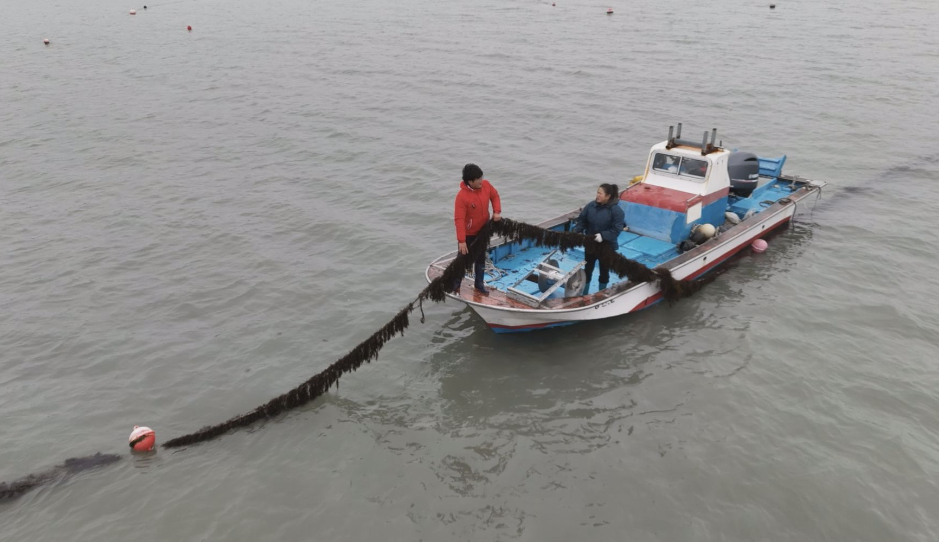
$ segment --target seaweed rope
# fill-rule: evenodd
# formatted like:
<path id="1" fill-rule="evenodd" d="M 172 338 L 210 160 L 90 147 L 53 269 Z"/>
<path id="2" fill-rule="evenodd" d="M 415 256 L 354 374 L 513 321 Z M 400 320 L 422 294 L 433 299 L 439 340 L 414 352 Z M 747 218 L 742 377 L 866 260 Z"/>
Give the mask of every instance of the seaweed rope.
<path id="1" fill-rule="evenodd" d="M 239 415 L 219 424 L 205 427 L 193 432 L 167 441 L 161 445 L 166 448 L 174 448 L 196 444 L 217 438 L 234 430 L 304 405 L 326 393 L 342 376 L 377 358 L 380 351 L 387 342 L 407 329 L 410 323 L 409 316 L 416 306 L 420 306 L 424 322 L 422 304 L 424 300 L 444 302 L 448 293 L 456 292 L 476 259 L 488 250 L 489 239 L 496 234 L 510 242 L 529 241 L 540 247 L 555 247 L 566 250 L 582 246 L 588 251 L 597 253 L 600 261 L 618 275 L 627 277 L 632 282 L 657 282 L 665 300 L 671 303 L 696 292 L 717 276 L 712 275 L 696 280 L 676 280 L 666 268 L 651 269 L 640 263 L 620 255 L 607 244 L 597 242 L 591 237 L 575 233 L 550 231 L 537 226 L 502 218 L 499 222 L 488 222 L 465 254 L 458 254 L 437 277 L 387 323 L 341 358 L 295 388 L 244 414 Z M 34 474 L 9 483 L 0 483 L 0 501 L 18 496 L 65 473 L 69 474 L 115 462 L 120 456 L 98 453 L 89 456 L 68 459 L 61 465 L 38 474 Z"/>

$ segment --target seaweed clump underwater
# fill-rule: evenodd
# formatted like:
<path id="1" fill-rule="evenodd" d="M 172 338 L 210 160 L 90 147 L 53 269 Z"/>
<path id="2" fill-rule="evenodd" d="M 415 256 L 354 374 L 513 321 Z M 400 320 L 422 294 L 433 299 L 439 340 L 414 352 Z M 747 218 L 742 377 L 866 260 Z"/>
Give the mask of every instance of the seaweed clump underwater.
<path id="1" fill-rule="evenodd" d="M 55 466 L 39 473 L 32 474 L 14 481 L 0 483 L 0 502 L 16 498 L 29 491 L 41 485 L 70 476 L 83 471 L 111 464 L 121 459 L 121 456 L 114 454 L 103 454 L 99 452 L 91 455 L 66 459 L 63 464 Z"/>

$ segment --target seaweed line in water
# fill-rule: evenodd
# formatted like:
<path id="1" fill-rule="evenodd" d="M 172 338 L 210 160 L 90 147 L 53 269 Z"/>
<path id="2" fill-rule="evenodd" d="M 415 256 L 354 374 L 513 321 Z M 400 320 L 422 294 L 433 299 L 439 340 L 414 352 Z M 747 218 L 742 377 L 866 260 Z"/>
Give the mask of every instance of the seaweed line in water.
<path id="1" fill-rule="evenodd" d="M 408 328 L 410 313 L 425 300 L 440 302 L 445 300 L 447 293 L 456 291 L 463 278 L 481 253 L 487 250 L 490 237 L 497 234 L 511 241 L 532 241 L 536 246 L 555 247 L 565 250 L 583 246 L 589 251 L 598 253 L 599 260 L 619 276 L 627 276 L 632 282 L 658 282 L 664 298 L 670 304 L 699 290 L 717 275 L 695 280 L 676 280 L 666 268 L 650 269 L 641 263 L 625 258 L 606 244 L 596 242 L 593 238 L 576 233 L 551 231 L 532 225 L 507 219 L 496 222 L 489 221 L 465 255 L 459 253 L 447 268 L 386 324 L 340 359 L 298 386 L 247 413 L 236 416 L 220 424 L 205 427 L 195 432 L 172 439 L 164 443 L 162 447 L 172 448 L 201 443 L 221 436 L 237 428 L 244 427 L 306 404 L 327 392 L 345 374 L 376 358 L 385 344 Z M 96 453 L 85 457 L 68 459 L 62 465 L 7 483 L 0 483 L 0 501 L 15 498 L 36 487 L 66 475 L 116 462 L 120 457 L 116 455 Z"/>

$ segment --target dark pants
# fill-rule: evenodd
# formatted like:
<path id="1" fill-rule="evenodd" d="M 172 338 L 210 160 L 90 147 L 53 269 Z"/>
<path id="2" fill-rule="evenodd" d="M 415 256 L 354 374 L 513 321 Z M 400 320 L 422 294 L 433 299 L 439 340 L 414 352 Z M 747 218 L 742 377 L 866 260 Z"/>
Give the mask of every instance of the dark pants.
<path id="1" fill-rule="evenodd" d="M 474 275 L 475 277 L 474 286 L 481 289 L 485 284 L 485 266 L 487 251 L 483 250 L 480 255 L 474 263 Z M 477 236 L 471 236 L 467 235 L 466 240 L 467 248 L 471 250 L 474 242 Z M 454 291 L 458 291 L 462 282 L 462 277 L 455 280 L 453 286 Z M 488 245 L 488 240 L 486 242 Z"/>
<path id="2" fill-rule="evenodd" d="M 487 250 L 481 250 L 480 255 L 474 263 L 475 287 L 484 286 L 485 282 L 485 267 L 487 252 Z M 466 241 L 467 247 L 471 249 L 472 246 L 478 236 L 472 236 L 466 235 Z M 488 245 L 488 240 L 483 241 Z"/>
<path id="3" fill-rule="evenodd" d="M 591 253 L 587 252 L 585 256 L 586 263 L 584 268 L 586 276 L 586 285 L 590 283 L 595 266 L 598 261 L 599 255 L 596 253 Z M 599 284 L 609 284 L 609 268 L 600 261 L 599 270 L 600 268 L 599 279 Z"/>

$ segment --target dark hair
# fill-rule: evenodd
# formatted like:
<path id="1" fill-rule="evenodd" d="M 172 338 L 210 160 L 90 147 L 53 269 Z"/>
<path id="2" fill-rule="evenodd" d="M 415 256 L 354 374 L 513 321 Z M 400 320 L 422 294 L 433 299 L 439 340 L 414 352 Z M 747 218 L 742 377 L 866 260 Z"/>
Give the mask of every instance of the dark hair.
<path id="1" fill-rule="evenodd" d="M 467 183 L 481 178 L 483 177 L 483 172 L 480 167 L 473 163 L 469 163 L 464 166 L 462 173 L 462 177 L 463 181 Z"/>
<path id="2" fill-rule="evenodd" d="M 616 184 L 605 183 L 600 185 L 600 187 L 610 198 L 610 202 L 616 201 L 619 197 L 619 191 Z"/>

